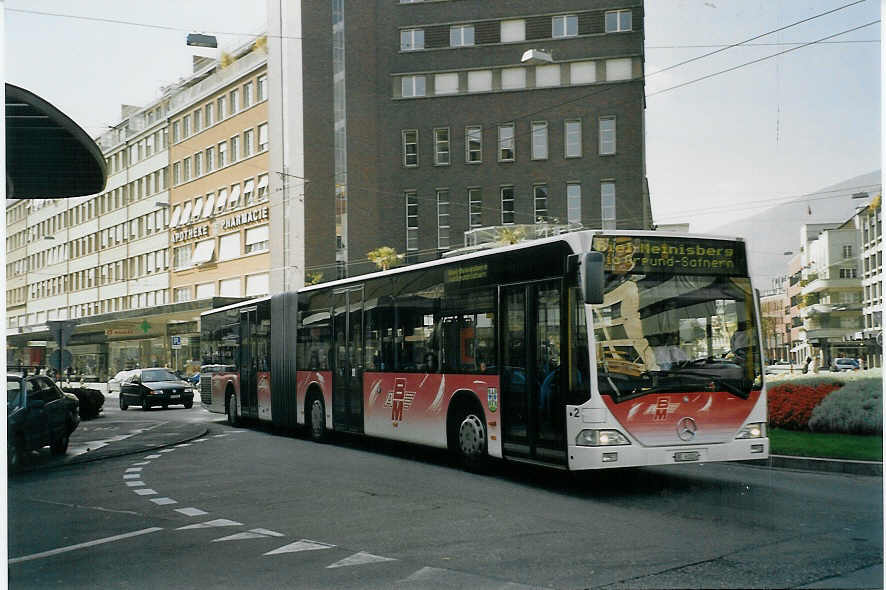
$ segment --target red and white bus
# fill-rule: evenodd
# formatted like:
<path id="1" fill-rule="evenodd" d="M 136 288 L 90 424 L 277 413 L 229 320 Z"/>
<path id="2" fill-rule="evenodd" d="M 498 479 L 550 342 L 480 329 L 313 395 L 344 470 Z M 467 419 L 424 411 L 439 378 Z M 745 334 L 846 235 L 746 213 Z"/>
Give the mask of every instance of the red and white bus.
<path id="1" fill-rule="evenodd" d="M 491 457 L 545 464 L 573 470 L 765 458 L 769 455 L 758 309 L 748 272 L 745 245 L 741 240 L 648 232 L 583 231 L 340 280 L 204 312 L 201 317 L 202 403 L 211 411 L 227 414 L 232 425 L 246 418 L 290 428 L 304 426 L 315 440 L 334 430 L 452 449 L 471 467 Z"/>

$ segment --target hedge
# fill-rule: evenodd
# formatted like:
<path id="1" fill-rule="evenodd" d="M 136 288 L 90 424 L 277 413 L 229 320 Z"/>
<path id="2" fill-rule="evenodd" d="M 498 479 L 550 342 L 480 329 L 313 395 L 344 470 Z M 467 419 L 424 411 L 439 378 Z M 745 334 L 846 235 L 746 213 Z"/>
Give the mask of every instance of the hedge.
<path id="1" fill-rule="evenodd" d="M 851 381 L 825 398 L 813 409 L 809 423 L 809 427 L 812 431 L 854 434 L 882 434 L 883 414 L 882 402 L 883 384 L 881 378 L 870 377 Z"/>
<path id="2" fill-rule="evenodd" d="M 768 390 L 768 404 L 769 424 L 774 427 L 778 427 L 793 430 L 808 430 L 813 410 L 828 394 L 840 388 L 843 384 L 835 380 L 805 379 L 773 384 Z"/>

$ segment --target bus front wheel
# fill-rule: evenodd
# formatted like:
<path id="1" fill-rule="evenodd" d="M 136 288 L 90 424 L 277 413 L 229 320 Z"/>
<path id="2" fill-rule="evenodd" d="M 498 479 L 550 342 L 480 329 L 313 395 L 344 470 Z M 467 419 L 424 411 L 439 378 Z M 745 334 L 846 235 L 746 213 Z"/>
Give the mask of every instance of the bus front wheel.
<path id="1" fill-rule="evenodd" d="M 311 439 L 317 442 L 321 442 L 326 439 L 327 433 L 325 423 L 325 408 L 322 399 L 318 397 L 314 397 L 309 405 L 307 415 L 308 426 Z"/>
<path id="2" fill-rule="evenodd" d="M 463 415 L 458 427 L 457 450 L 465 468 L 470 471 L 480 471 L 484 469 L 487 456 L 486 429 L 484 423 L 476 413 L 469 410 Z"/>

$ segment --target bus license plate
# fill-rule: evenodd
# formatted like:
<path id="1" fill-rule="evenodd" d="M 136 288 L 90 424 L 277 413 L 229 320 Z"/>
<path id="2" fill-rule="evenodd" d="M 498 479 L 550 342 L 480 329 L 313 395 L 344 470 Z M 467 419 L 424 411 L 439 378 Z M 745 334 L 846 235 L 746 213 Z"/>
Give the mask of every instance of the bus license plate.
<path id="1" fill-rule="evenodd" d="M 681 462 L 698 461 L 700 457 L 700 451 L 681 451 L 679 452 L 675 452 L 674 457 L 675 462 Z"/>

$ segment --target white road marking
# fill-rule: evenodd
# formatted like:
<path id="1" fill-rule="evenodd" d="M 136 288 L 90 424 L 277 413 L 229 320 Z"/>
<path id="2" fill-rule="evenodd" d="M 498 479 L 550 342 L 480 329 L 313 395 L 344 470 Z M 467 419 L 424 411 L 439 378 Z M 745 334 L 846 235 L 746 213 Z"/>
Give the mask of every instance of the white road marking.
<path id="1" fill-rule="evenodd" d="M 147 495 L 155 495 L 158 493 L 154 490 L 149 488 L 145 488 L 143 489 L 139 489 L 133 490 L 136 494 L 144 496 Z"/>
<path id="2" fill-rule="evenodd" d="M 135 473 L 143 471 L 143 467 L 130 467 L 125 470 L 126 473 Z"/>
<path id="3" fill-rule="evenodd" d="M 225 519 L 217 519 L 214 520 L 196 524 L 179 527 L 175 530 L 197 529 L 230 526 L 243 526 L 242 523 Z"/>
<path id="4" fill-rule="evenodd" d="M 163 449 L 157 452 L 161 453 L 169 453 L 174 451 L 176 449 Z"/>
<path id="5" fill-rule="evenodd" d="M 167 497 L 163 497 L 161 498 L 157 498 L 149 500 L 155 504 L 162 505 L 177 504 L 177 501 Z"/>
<path id="6" fill-rule="evenodd" d="M 188 516 L 198 516 L 208 514 L 208 512 L 202 510 L 197 508 L 191 507 L 185 508 L 175 509 L 175 511 Z"/>
<path id="7" fill-rule="evenodd" d="M 244 532 L 216 539 L 211 542 L 220 542 L 240 540 L 245 540 L 263 538 L 269 538 L 265 535 L 251 532 Z"/>
<path id="8" fill-rule="evenodd" d="M 157 454 L 153 454 L 145 457 L 145 459 L 154 459 L 161 458 L 161 455 Z"/>
<path id="9" fill-rule="evenodd" d="M 52 550 L 20 557 L 9 559 L 8 563 L 13 564 L 51 556 L 88 547 L 151 533 L 159 531 L 164 529 L 158 527 L 152 527 L 150 528 L 105 538 L 59 548 Z"/>
<path id="10" fill-rule="evenodd" d="M 225 434 L 220 434 L 212 435 L 217 438 L 229 436 L 228 435 L 227 433 L 223 433 Z"/>
<path id="11" fill-rule="evenodd" d="M 392 561 L 397 559 L 383 557 L 374 555 L 364 552 L 359 552 L 332 564 L 326 567 L 326 569 L 361 565 L 369 563 Z"/>
<path id="12" fill-rule="evenodd" d="M 148 465 L 152 462 L 150 461 L 141 461 L 143 462 L 138 462 L 131 464 L 134 466 L 141 466 Z"/>
<path id="13" fill-rule="evenodd" d="M 187 447 L 192 446 L 188 443 L 184 443 L 175 445 L 177 447 Z"/>
<path id="14" fill-rule="evenodd" d="M 141 478 L 141 474 L 139 473 L 127 473 L 123 475 L 123 479 L 139 479 Z"/>
<path id="15" fill-rule="evenodd" d="M 229 433 L 242 433 L 247 432 L 246 430 L 230 430 Z"/>
<path id="16" fill-rule="evenodd" d="M 191 442 L 196 442 L 194 443 L 201 442 L 205 442 L 209 439 L 204 438 L 198 439 L 197 439 Z"/>
<path id="17" fill-rule="evenodd" d="M 128 482 L 123 482 L 129 487 L 140 487 L 145 485 L 144 482 L 140 481 L 126 481 Z"/>
<path id="18" fill-rule="evenodd" d="M 319 550 L 334 548 L 336 545 L 332 545 L 305 539 L 286 545 L 271 551 L 264 554 L 265 556 L 286 553 Z"/>
<path id="19" fill-rule="evenodd" d="M 266 529 L 262 528 L 253 528 L 255 529 L 250 529 L 250 533 L 251 532 L 274 537 L 281 537 L 285 536 L 284 534 Z"/>

